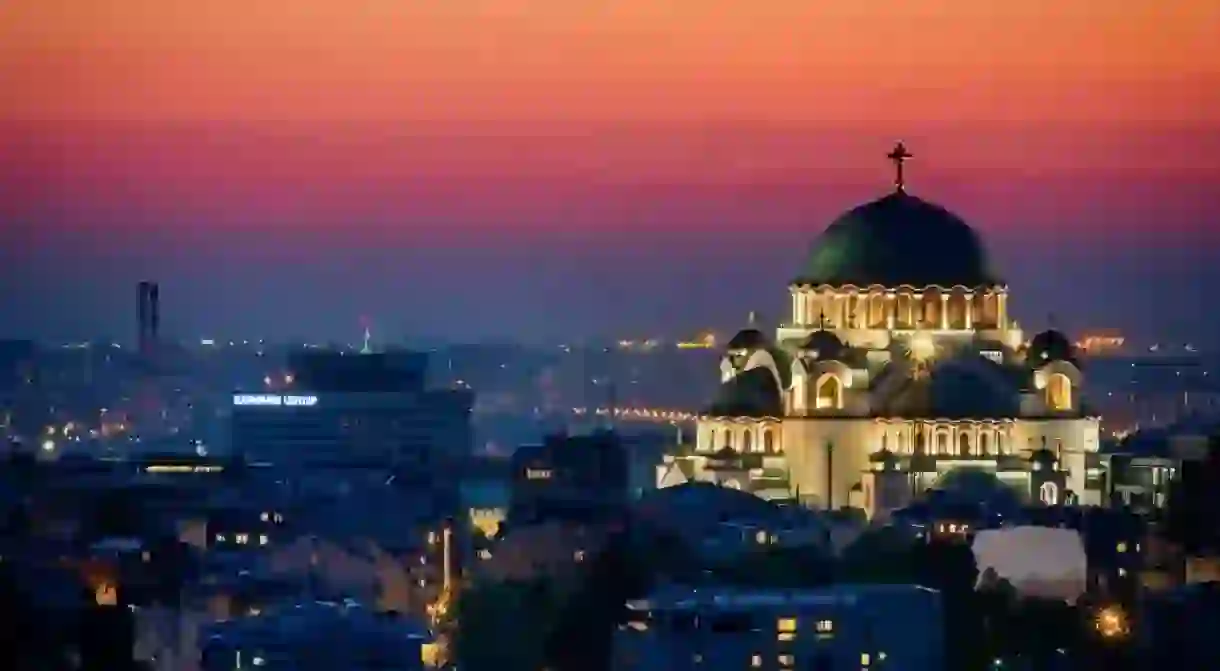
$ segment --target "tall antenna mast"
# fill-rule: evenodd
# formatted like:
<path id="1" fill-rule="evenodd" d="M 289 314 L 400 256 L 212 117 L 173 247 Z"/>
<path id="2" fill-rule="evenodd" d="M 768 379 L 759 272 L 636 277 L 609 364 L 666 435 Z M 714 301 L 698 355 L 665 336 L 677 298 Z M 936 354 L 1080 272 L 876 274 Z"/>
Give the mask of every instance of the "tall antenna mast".
<path id="1" fill-rule="evenodd" d="M 363 341 L 360 353 L 363 354 L 372 354 L 371 339 L 371 332 L 368 317 L 362 317 L 361 322 L 363 326 Z"/>

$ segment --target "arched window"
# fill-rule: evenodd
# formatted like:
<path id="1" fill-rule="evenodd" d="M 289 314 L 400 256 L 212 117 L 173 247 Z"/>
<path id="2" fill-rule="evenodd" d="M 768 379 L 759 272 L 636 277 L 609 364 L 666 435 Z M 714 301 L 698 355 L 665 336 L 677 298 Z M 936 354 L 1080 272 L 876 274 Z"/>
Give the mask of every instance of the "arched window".
<path id="1" fill-rule="evenodd" d="M 958 448 L 959 456 L 970 456 L 970 448 L 971 446 L 969 433 L 963 432 L 959 433 Z"/>
<path id="2" fill-rule="evenodd" d="M 723 432 L 723 447 L 728 449 L 732 449 L 734 448 L 731 430 L 725 429 Z"/>
<path id="3" fill-rule="evenodd" d="M 906 437 L 904 433 L 900 430 L 897 436 L 897 453 L 905 453 L 907 448 L 906 443 Z"/>
<path id="4" fill-rule="evenodd" d="M 926 438 L 922 429 L 916 429 L 916 433 L 914 443 L 914 452 L 917 454 L 926 454 Z"/>
<path id="5" fill-rule="evenodd" d="M 995 438 L 995 447 L 996 453 L 1001 455 L 1005 454 L 1005 447 L 1004 434 L 1001 432 L 997 432 Z"/>
<path id="6" fill-rule="evenodd" d="M 988 433 L 984 432 L 980 432 L 979 439 L 979 443 L 978 447 L 980 455 L 985 456 L 989 454 L 989 440 Z"/>
<path id="7" fill-rule="evenodd" d="M 944 431 L 939 431 L 936 436 L 936 449 L 938 455 L 950 455 L 949 446 L 949 438 L 948 433 Z"/>
<path id="8" fill-rule="evenodd" d="M 1039 489 L 1039 500 L 1044 504 L 1050 506 L 1058 505 L 1058 486 L 1053 482 L 1044 482 Z"/>
<path id="9" fill-rule="evenodd" d="M 887 450 L 888 434 L 883 432 L 881 436 L 881 446 L 880 446 L 882 450 Z"/>
<path id="10" fill-rule="evenodd" d="M 763 451 L 770 454 L 775 452 L 774 437 L 774 431 L 767 429 L 763 431 Z"/>
<path id="11" fill-rule="evenodd" d="M 832 374 L 827 374 L 818 380 L 816 391 L 815 408 L 820 409 L 838 409 L 842 408 L 842 384 L 838 378 Z"/>
<path id="12" fill-rule="evenodd" d="M 743 431 L 742 446 L 742 452 L 749 452 L 753 451 L 753 437 L 752 432 L 748 429 Z"/>
<path id="13" fill-rule="evenodd" d="M 1053 411 L 1067 411 L 1072 409 L 1072 383 L 1065 374 L 1056 373 L 1051 375 L 1047 381 L 1046 390 L 1046 401 L 1049 408 Z"/>

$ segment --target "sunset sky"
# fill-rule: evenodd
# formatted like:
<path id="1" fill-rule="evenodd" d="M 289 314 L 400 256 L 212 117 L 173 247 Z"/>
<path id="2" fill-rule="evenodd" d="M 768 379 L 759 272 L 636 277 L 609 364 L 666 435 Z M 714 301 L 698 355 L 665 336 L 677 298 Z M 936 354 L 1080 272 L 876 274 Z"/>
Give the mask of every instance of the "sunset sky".
<path id="1" fill-rule="evenodd" d="M 901 137 L 917 156 L 909 171 L 912 192 L 956 210 L 988 238 L 998 268 L 1012 283 L 1018 316 L 1038 327 L 1054 312 L 1067 327 L 1116 326 L 1138 335 L 1192 338 L 1220 334 L 1220 319 L 1197 324 L 1203 282 L 1216 283 L 1220 198 L 1220 4 L 1210 0 L 1033 0 L 1014 4 L 963 0 L 828 2 L 782 0 L 8 0 L 0 4 L 0 271 L 0 336 L 132 336 L 136 281 L 162 282 L 168 332 L 180 337 L 346 336 L 365 314 L 390 338 L 421 333 L 469 339 L 679 332 L 705 325 L 730 328 L 751 308 L 776 318 L 807 247 L 837 212 L 886 192 L 891 176 L 883 154 Z"/>

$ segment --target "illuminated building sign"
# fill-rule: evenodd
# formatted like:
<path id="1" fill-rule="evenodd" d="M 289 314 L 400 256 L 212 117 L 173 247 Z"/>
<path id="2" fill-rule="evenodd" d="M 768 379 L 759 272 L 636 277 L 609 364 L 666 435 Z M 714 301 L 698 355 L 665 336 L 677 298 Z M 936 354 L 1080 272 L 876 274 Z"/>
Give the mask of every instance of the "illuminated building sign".
<path id="1" fill-rule="evenodd" d="M 233 398 L 233 406 L 278 406 L 311 407 L 317 405 L 319 397 L 312 395 L 289 395 L 267 394 L 236 394 Z"/>

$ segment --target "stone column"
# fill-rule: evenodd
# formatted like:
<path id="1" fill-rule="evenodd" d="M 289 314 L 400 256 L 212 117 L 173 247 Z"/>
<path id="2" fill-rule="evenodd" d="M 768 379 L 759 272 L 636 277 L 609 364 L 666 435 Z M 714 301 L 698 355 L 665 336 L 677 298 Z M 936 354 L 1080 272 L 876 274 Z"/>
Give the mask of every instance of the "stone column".
<path id="1" fill-rule="evenodd" d="M 969 330 L 973 328 L 974 295 L 971 291 L 965 294 L 965 300 L 964 323 L 965 329 Z"/>
<path id="2" fill-rule="evenodd" d="M 796 289 L 790 291 L 791 299 L 791 319 L 793 325 L 799 325 L 803 323 L 801 317 L 800 312 L 799 293 Z"/>
<path id="3" fill-rule="evenodd" d="M 997 295 L 997 328 L 1004 329 L 1008 328 L 1007 305 L 1007 292 L 1002 290 Z"/>
<path id="4" fill-rule="evenodd" d="M 949 295 L 942 292 L 940 296 L 940 330 L 947 330 L 949 326 L 948 321 L 948 310 L 947 310 Z"/>
<path id="5" fill-rule="evenodd" d="M 886 291 L 884 299 L 884 308 L 886 319 L 886 328 L 890 330 L 894 329 L 896 324 L 897 298 L 894 291 Z"/>
<path id="6" fill-rule="evenodd" d="M 921 292 L 915 292 L 910 295 L 908 302 L 908 320 L 912 328 L 918 328 L 924 315 L 923 296 Z M 920 320 L 915 319 L 915 313 L 918 309 Z"/>

